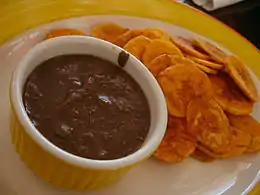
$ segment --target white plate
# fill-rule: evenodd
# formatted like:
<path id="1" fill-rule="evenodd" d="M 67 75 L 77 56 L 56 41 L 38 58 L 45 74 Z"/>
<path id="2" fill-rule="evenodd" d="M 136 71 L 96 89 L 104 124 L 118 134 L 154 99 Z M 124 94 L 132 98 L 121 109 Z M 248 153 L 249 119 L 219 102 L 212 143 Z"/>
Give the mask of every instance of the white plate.
<path id="1" fill-rule="evenodd" d="M 27 51 L 33 46 L 42 40 L 47 32 L 52 28 L 63 27 L 68 27 L 80 29 L 88 33 L 93 25 L 100 22 L 115 22 L 121 24 L 130 28 L 157 27 L 164 29 L 171 35 L 179 35 L 189 37 L 194 36 L 200 36 L 182 28 L 158 21 L 140 18 L 124 16 L 111 16 L 90 16 L 59 21 L 33 29 L 13 39 L 0 47 L 0 64 L 1 68 L 0 75 L 0 89 L 1 93 L 0 102 L 1 113 L 0 114 L 0 122 L 1 126 L 0 135 L 0 154 L 1 158 L 0 165 L 0 195 L 85 195 L 83 194 L 91 195 L 215 195 L 219 194 L 232 195 L 239 195 L 248 191 L 260 178 L 259 174 L 260 164 L 260 154 L 246 155 L 235 158 L 225 160 L 221 160 L 210 163 L 202 163 L 192 159 L 188 159 L 183 162 L 178 164 L 170 165 L 151 159 L 130 171 L 120 182 L 105 189 L 89 192 L 81 192 L 65 191 L 54 187 L 44 182 L 38 178 L 21 162 L 12 145 L 9 130 L 9 83 L 12 71 Z M 253 115 L 260 121 L 260 104 L 258 103 L 255 107 Z M 259 83 L 254 76 L 259 91 Z"/>

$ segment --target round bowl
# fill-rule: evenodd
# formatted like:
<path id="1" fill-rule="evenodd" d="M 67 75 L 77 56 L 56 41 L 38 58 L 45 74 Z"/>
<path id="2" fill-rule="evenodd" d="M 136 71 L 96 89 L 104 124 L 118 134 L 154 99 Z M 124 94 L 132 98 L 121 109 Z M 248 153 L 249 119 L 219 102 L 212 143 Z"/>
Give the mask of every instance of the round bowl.
<path id="1" fill-rule="evenodd" d="M 42 178 L 55 185 L 67 189 L 84 190 L 102 187 L 113 182 L 117 181 L 120 176 L 132 167 L 142 162 L 151 156 L 160 143 L 165 133 L 167 121 L 167 110 L 165 100 L 161 89 L 155 79 L 145 66 L 140 61 L 130 54 L 126 64 L 121 68 L 133 77 L 141 87 L 148 101 L 151 114 L 151 123 L 149 131 L 145 141 L 140 149 L 134 153 L 122 158 L 113 160 L 95 160 L 79 157 L 69 153 L 59 148 L 46 139 L 34 126 L 27 115 L 23 103 L 22 96 L 24 83 L 29 75 L 36 66 L 47 60 L 56 56 L 70 54 L 84 54 L 93 55 L 107 60 L 121 67 L 118 63 L 118 59 L 120 52 L 127 52 L 119 47 L 105 41 L 90 37 L 84 36 L 70 36 L 51 39 L 41 42 L 31 49 L 24 57 L 14 72 L 11 82 L 10 97 L 12 108 L 11 130 L 13 138 L 13 142 L 21 158 L 29 167 L 34 172 Z"/>

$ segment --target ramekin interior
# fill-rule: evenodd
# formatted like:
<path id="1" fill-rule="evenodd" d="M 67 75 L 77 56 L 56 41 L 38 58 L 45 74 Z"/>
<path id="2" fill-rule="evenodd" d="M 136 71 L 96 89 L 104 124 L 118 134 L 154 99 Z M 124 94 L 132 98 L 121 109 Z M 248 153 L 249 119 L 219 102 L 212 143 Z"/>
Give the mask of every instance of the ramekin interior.
<path id="1" fill-rule="evenodd" d="M 18 65 L 13 75 L 11 83 L 11 99 L 15 111 L 19 120 L 27 132 L 33 139 L 37 143 L 43 148 L 55 156 L 71 164 L 85 168 L 98 169 L 106 169 L 111 170 L 132 165 L 150 156 L 158 146 L 164 135 L 167 122 L 167 110 L 165 100 L 161 89 L 155 79 L 149 71 L 140 61 L 130 54 L 129 59 L 123 69 L 127 72 L 139 83 L 147 98 L 150 107 L 151 115 L 151 126 L 147 137 L 143 145 L 139 150 L 132 154 L 122 158 L 113 160 L 95 160 L 79 157 L 69 153 L 59 148 L 46 139 L 34 126 L 27 115 L 22 101 L 23 86 L 28 76 L 36 66 L 50 58 L 61 55 L 70 54 L 87 54 L 96 56 L 110 61 L 118 65 L 118 55 L 123 49 L 108 42 L 91 37 L 75 36 L 69 36 L 67 37 L 61 37 L 44 41 L 38 44 L 29 51 Z"/>

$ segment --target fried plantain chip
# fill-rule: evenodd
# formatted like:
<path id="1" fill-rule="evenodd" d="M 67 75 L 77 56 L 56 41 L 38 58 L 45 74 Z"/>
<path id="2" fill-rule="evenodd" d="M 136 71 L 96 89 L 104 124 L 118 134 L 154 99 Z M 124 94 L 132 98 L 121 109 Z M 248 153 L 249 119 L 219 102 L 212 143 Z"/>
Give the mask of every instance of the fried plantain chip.
<path id="1" fill-rule="evenodd" d="M 198 143 L 197 146 L 197 150 L 198 150 L 208 156 L 212 158 L 216 159 L 220 158 L 221 155 L 227 153 L 229 150 L 229 148 L 225 148 L 227 149 L 220 151 L 223 153 L 218 154 L 220 153 L 216 153 L 211 150 L 200 143 Z"/>
<path id="2" fill-rule="evenodd" d="M 205 66 L 203 66 L 200 64 L 186 57 L 174 55 L 171 55 L 172 58 L 171 63 L 172 61 L 172 65 L 191 65 L 195 66 L 200 70 L 203 72 L 207 73 L 208 74 L 216 74 L 218 73 L 215 69 L 209 68 Z"/>
<path id="3" fill-rule="evenodd" d="M 150 39 L 161 39 L 169 42 L 170 41 L 170 37 L 167 33 L 160 29 L 154 28 L 148 28 L 144 29 L 136 29 L 128 31 L 121 35 L 116 38 L 114 42 L 117 45 L 121 47 L 123 47 L 132 39 L 138 36 L 142 35 Z"/>
<path id="4" fill-rule="evenodd" d="M 175 129 L 180 127 L 180 126 L 182 127 L 185 123 L 186 125 L 186 122 L 184 118 L 180 118 L 169 115 L 168 114 L 168 118 L 167 127 L 171 128 L 175 128 Z"/>
<path id="5" fill-rule="evenodd" d="M 164 30 L 157 28 L 147 28 L 143 29 L 141 34 L 151 39 L 159 39 L 167 41 L 170 41 L 170 37 Z"/>
<path id="6" fill-rule="evenodd" d="M 181 130 L 182 131 L 186 130 L 186 126 L 187 126 L 185 118 L 181 118 L 169 115 L 167 126 L 173 129 Z"/>
<path id="7" fill-rule="evenodd" d="M 212 162 L 216 159 L 212 157 L 205 153 L 201 151 L 197 148 L 191 155 L 191 157 L 202 162 Z"/>
<path id="8" fill-rule="evenodd" d="M 237 116 L 232 114 L 227 114 L 228 120 L 229 118 L 230 125 L 237 129 L 244 131 L 253 136 L 259 136 L 260 138 L 260 123 L 250 115 Z"/>
<path id="9" fill-rule="evenodd" d="M 171 127 L 168 127 L 165 135 L 160 145 L 155 152 L 154 155 L 157 159 L 170 163 L 176 163 L 182 161 L 188 157 L 189 157 L 189 155 L 193 153 L 196 147 L 196 139 L 192 136 L 186 131 L 186 125 L 185 120 L 180 118 L 172 117 L 171 122 Z"/>
<path id="10" fill-rule="evenodd" d="M 196 64 L 192 61 L 182 56 L 175 55 L 171 55 L 171 61 L 173 65 L 182 65 L 180 64 L 185 65 L 192 65 L 196 66 Z"/>
<path id="11" fill-rule="evenodd" d="M 163 54 L 161 55 L 160 55 L 155 58 L 150 62 L 147 64 L 146 65 L 146 66 L 155 77 L 161 72 L 165 70 L 168 67 L 172 65 L 171 62 L 171 56 L 167 54 Z"/>
<path id="12" fill-rule="evenodd" d="M 115 39 L 119 36 L 129 31 L 129 29 L 114 23 L 102 23 L 97 25 L 92 29 L 91 36 L 108 41 L 114 43 Z"/>
<path id="13" fill-rule="evenodd" d="M 200 69 L 202 71 L 208 74 L 214 74 L 214 75 L 218 73 L 219 72 L 215 70 L 202 65 L 201 65 L 197 63 L 196 62 L 196 67 Z"/>
<path id="14" fill-rule="evenodd" d="M 197 38 L 194 39 L 194 44 L 206 53 L 209 54 L 212 59 L 217 62 L 221 64 L 223 64 L 225 61 L 227 54 L 226 56 L 225 52 L 220 49 L 216 46 L 204 40 Z"/>
<path id="15" fill-rule="evenodd" d="M 234 81 L 245 94 L 250 99 L 254 102 L 257 102 L 258 100 L 259 99 L 257 90 L 255 85 L 250 75 L 249 71 L 245 65 L 236 57 L 231 55 L 226 58 L 227 59 L 226 64 L 227 71 Z"/>
<path id="16" fill-rule="evenodd" d="M 251 138 L 250 135 L 245 132 L 242 131 L 231 127 L 232 136 L 231 139 L 230 145 L 227 147 L 225 152 L 222 151 L 222 153 L 215 153 L 206 148 L 202 146 L 199 148 L 201 149 L 207 154 L 212 157 L 217 158 L 228 158 L 238 156 L 243 154 L 247 149 L 249 147 Z"/>
<path id="17" fill-rule="evenodd" d="M 201 59 L 194 57 L 190 56 L 186 56 L 187 58 L 201 65 L 214 69 L 218 70 L 223 68 L 223 64 L 219 64 L 206 60 Z"/>
<path id="18" fill-rule="evenodd" d="M 188 104 L 190 103 L 190 101 L 198 96 L 210 94 L 212 93 L 211 88 L 211 84 L 206 74 L 202 72 L 194 66 L 178 65 L 169 67 L 158 75 L 157 79 L 165 95 L 169 113 L 174 116 L 181 117 L 185 117 Z"/>
<path id="19" fill-rule="evenodd" d="M 260 150 L 260 123 L 251 116 L 252 115 L 237 116 L 229 114 L 228 117 L 231 125 L 235 128 L 246 133 L 250 136 L 250 143 L 245 152 L 248 153 L 250 153 L 255 152 Z"/>
<path id="20" fill-rule="evenodd" d="M 235 129 L 241 131 L 245 134 L 248 134 L 250 137 L 250 142 L 245 152 L 248 153 L 255 152 L 260 150 L 260 123 L 250 115 L 239 116 L 231 115 L 233 114 L 229 114 L 227 115 L 231 126 Z M 240 140 L 239 142 L 241 142 Z"/>
<path id="21" fill-rule="evenodd" d="M 250 144 L 246 151 L 246 153 L 251 153 L 255 152 L 260 151 L 260 137 L 258 136 L 255 137 L 251 136 L 251 139 Z"/>
<path id="22" fill-rule="evenodd" d="M 209 59 L 208 55 L 205 54 L 197 50 L 196 46 L 194 45 L 192 41 L 182 37 L 172 37 L 171 39 L 173 43 L 183 51 L 183 52 L 195 57 L 199 58 L 200 59 Z"/>
<path id="23" fill-rule="evenodd" d="M 50 32 L 47 35 L 45 39 L 45 40 L 48 39 L 62 36 L 66 36 L 75 35 L 85 36 L 87 35 L 83 32 L 76 29 L 64 28 L 60 29 L 54 29 Z"/>
<path id="24" fill-rule="evenodd" d="M 245 152 L 248 153 L 250 153 L 255 152 L 260 150 L 260 123 L 251 116 L 252 115 L 237 116 L 229 114 L 228 113 L 228 118 L 232 127 L 245 133 L 249 135 L 250 137 L 250 143 Z"/>
<path id="25" fill-rule="evenodd" d="M 228 75 L 224 73 L 221 73 L 217 75 L 209 75 L 209 78 L 211 82 L 214 94 L 214 97 L 216 101 L 220 104 L 224 111 L 236 115 L 243 115 L 250 114 L 252 111 L 254 105 L 242 92 Z"/>
<path id="26" fill-rule="evenodd" d="M 218 103 L 214 99 L 209 96 L 202 97 L 196 98 L 191 101 L 187 109 L 187 114 L 188 130 L 191 134 L 196 135 L 199 142 L 207 148 L 213 152 L 218 153 L 223 153 L 229 145 L 231 140 L 231 132 L 228 120 L 224 112 Z"/>
<path id="27" fill-rule="evenodd" d="M 138 36 L 130 40 L 124 47 L 124 49 L 132 54 L 137 58 L 140 60 L 141 60 L 143 53 L 147 45 L 149 45 L 151 42 L 152 41 L 148 38 L 142 35 Z"/>
<path id="28" fill-rule="evenodd" d="M 201 64 L 197 63 L 196 62 L 191 60 L 188 58 L 180 56 L 172 55 L 172 64 L 179 65 L 177 64 L 181 65 L 179 64 L 188 65 L 193 65 L 195 66 L 202 71 L 208 74 L 216 74 L 219 73 L 215 70 L 211 68 L 205 67 L 207 66 L 202 66 Z"/>
<path id="29" fill-rule="evenodd" d="M 229 114 L 228 117 L 231 125 L 235 128 L 249 135 L 250 137 L 250 143 L 247 148 L 245 152 L 248 153 L 250 153 L 255 152 L 260 150 L 260 123 L 251 116 L 252 115 L 237 116 Z"/>
<path id="30" fill-rule="evenodd" d="M 243 154 L 248 148 L 250 144 L 251 138 L 249 134 L 245 132 L 235 128 L 231 127 L 231 129 L 232 135 L 230 144 L 225 149 L 218 153 L 214 152 L 208 148 L 200 144 L 198 146 L 199 149 L 209 156 L 213 158 L 228 158 L 238 156 Z"/>
<path id="31" fill-rule="evenodd" d="M 170 42 L 164 40 L 158 39 L 154 39 L 146 48 L 144 52 L 142 60 L 144 64 L 148 64 L 151 61 L 158 56 L 163 54 L 174 55 L 183 56 L 182 52 L 173 44 Z"/>
<path id="32" fill-rule="evenodd" d="M 225 158 L 227 158 L 241 155 L 246 151 L 250 144 L 251 138 L 251 136 L 247 133 L 239 129 L 231 128 L 232 130 L 232 137 L 231 141 L 230 150 L 225 154 L 220 157 Z"/>
<path id="33" fill-rule="evenodd" d="M 182 110 L 185 110 L 185 105 L 181 104 L 177 107 L 174 105 L 176 104 L 174 98 L 170 97 L 173 96 L 170 94 L 174 93 L 174 90 L 172 88 L 172 81 L 168 78 L 165 76 L 159 76 L 161 77 L 157 77 L 157 80 L 160 85 L 161 86 L 165 96 L 165 98 L 167 105 L 168 111 L 172 116 L 183 117 L 185 115 Z M 180 101 L 181 103 L 181 100 Z"/>
<path id="34" fill-rule="evenodd" d="M 127 31 L 124 33 L 118 36 L 114 41 L 115 44 L 123 48 L 130 40 L 138 36 L 142 35 L 142 30 L 138 29 L 133 29 L 135 30 L 131 30 Z"/>

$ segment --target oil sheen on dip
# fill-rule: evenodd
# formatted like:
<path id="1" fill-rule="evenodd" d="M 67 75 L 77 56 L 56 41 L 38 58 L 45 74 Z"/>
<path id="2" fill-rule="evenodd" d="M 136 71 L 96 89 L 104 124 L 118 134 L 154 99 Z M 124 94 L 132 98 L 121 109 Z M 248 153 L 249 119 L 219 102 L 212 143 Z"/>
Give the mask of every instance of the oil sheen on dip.
<path id="1" fill-rule="evenodd" d="M 23 101 L 27 114 L 38 131 L 56 146 L 68 152 L 81 157 L 103 160 L 109 160 L 124 157 L 138 150 L 144 142 L 150 127 L 150 112 L 147 100 L 139 85 L 135 81 L 134 79 L 119 67 L 110 62 L 97 57 L 86 55 L 63 55 L 48 60 L 36 67 L 29 76 L 24 86 Z"/>

